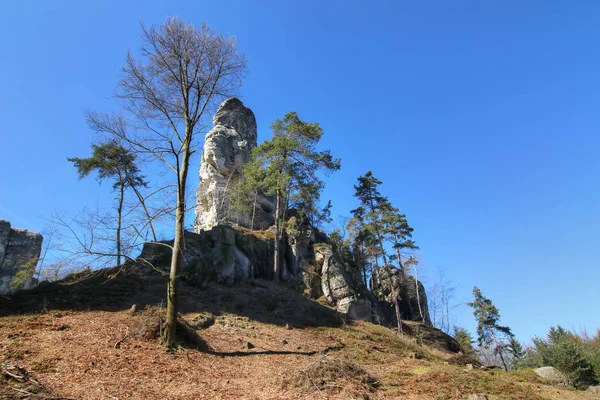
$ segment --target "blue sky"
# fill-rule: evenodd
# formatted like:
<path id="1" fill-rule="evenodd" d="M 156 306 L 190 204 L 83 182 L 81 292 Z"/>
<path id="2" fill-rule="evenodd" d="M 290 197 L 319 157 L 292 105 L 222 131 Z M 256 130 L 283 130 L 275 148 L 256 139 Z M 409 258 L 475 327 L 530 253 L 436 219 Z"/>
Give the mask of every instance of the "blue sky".
<path id="1" fill-rule="evenodd" d="M 320 122 L 325 132 L 323 146 L 342 159 L 342 170 L 330 177 L 324 198 L 333 200 L 335 215 L 346 215 L 355 205 L 352 186 L 358 176 L 370 170 L 383 182 L 382 191 L 407 215 L 422 253 L 422 276 L 432 283 L 440 266 L 458 287 L 456 301 L 469 301 L 475 284 L 493 301 L 521 341 L 546 333 L 550 325 L 593 331 L 600 326 L 598 244 L 600 237 L 600 112 L 600 53 L 598 48 L 600 3 L 593 1 L 455 1 L 451 2 L 353 1 L 200 1 L 4 2 L 0 7 L 3 56 L 0 65 L 0 216 L 17 226 L 40 231 L 52 209 L 66 210 L 111 200 L 109 185 L 100 186 L 92 179 L 80 181 L 67 157 L 86 156 L 94 136 L 84 122 L 83 109 L 116 110 L 117 104 L 110 98 L 127 50 L 140 47 L 140 23 L 159 24 L 172 14 L 198 25 L 205 21 L 219 31 L 237 35 L 239 47 L 249 58 L 249 70 L 240 97 L 257 114 L 260 141 L 268 137 L 270 123 L 293 109 L 305 120 Z M 473 330 L 472 312 L 466 306 L 457 311 L 457 322 Z M 195 172 L 189 184 L 198 184 Z M 198 171 L 198 156 L 192 168 Z"/>

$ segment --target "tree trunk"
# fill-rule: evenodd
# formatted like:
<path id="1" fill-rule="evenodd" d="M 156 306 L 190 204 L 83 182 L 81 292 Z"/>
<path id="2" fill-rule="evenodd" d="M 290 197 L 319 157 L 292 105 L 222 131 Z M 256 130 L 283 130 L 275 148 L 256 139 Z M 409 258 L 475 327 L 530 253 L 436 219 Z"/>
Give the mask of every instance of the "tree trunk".
<path id="1" fill-rule="evenodd" d="M 497 339 L 492 329 L 490 329 L 490 332 L 496 347 L 496 349 L 501 360 L 505 371 L 508 371 L 508 368 L 504 358 L 503 355 L 501 347 L 497 340 Z"/>
<path id="2" fill-rule="evenodd" d="M 277 189 L 276 196 L 276 200 L 275 223 L 275 232 L 274 255 L 274 279 L 276 282 L 279 281 L 281 268 L 280 261 L 280 225 L 281 203 L 281 191 Z"/>
<path id="3" fill-rule="evenodd" d="M 251 230 L 254 230 L 254 223 L 256 211 L 257 203 L 257 192 L 255 189 L 254 193 L 254 197 L 252 214 L 251 221 Z"/>
<path id="4" fill-rule="evenodd" d="M 117 227 L 116 234 L 117 256 L 117 265 L 121 265 L 122 246 L 121 241 L 122 218 L 122 214 L 124 199 L 124 188 L 125 190 L 124 182 L 121 182 L 120 187 L 119 195 L 118 214 Z"/>
<path id="5" fill-rule="evenodd" d="M 405 275 L 404 266 L 403 266 L 401 257 L 400 248 L 398 245 L 398 240 L 397 235 L 398 234 L 394 233 L 394 243 L 397 256 L 397 260 L 399 265 L 400 273 L 401 277 Z"/>
<path id="6" fill-rule="evenodd" d="M 416 287 L 417 301 L 420 315 L 422 319 L 422 322 L 425 323 L 425 319 L 422 309 L 420 301 L 419 287 L 418 274 L 417 270 L 416 265 L 413 265 L 413 266 L 415 273 L 415 283 Z"/>
<path id="7" fill-rule="evenodd" d="M 392 302 L 394 306 L 397 320 L 397 333 L 402 336 L 403 331 L 402 327 L 401 314 L 398 301 L 398 294 L 395 289 L 391 274 L 387 265 L 385 265 L 382 267 L 385 271 L 390 285 L 390 295 L 392 298 Z"/>
<path id="8" fill-rule="evenodd" d="M 178 293 L 178 275 L 182 257 L 181 257 L 184 244 L 185 200 L 186 184 L 190 154 L 191 130 L 186 128 L 186 134 L 182 149 L 183 158 L 180 169 L 178 172 L 178 180 L 177 201 L 176 214 L 175 235 L 172 252 L 171 265 L 168 285 L 167 300 L 166 326 L 163 335 L 163 343 L 167 349 L 173 349 L 176 345 L 176 331 L 177 315 Z"/>

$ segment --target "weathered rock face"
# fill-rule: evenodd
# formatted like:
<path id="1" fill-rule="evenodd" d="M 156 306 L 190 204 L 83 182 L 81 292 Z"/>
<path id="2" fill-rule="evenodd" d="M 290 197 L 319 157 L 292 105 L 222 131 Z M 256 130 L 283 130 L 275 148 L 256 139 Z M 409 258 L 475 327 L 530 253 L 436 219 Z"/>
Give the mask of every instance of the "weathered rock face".
<path id="1" fill-rule="evenodd" d="M 200 169 L 200 183 L 197 192 L 195 231 L 208 230 L 218 225 L 227 224 L 235 224 L 254 229 L 265 229 L 273 223 L 271 212 L 273 208 L 272 204 L 262 196 L 258 196 L 254 199 L 248 201 L 249 207 L 243 211 L 234 211 L 230 206 L 230 190 L 242 172 L 243 165 L 250 160 L 252 150 L 257 144 L 257 128 L 255 116 L 252 111 L 248 108 L 237 98 L 229 98 L 221 104 L 213 119 L 214 128 L 206 134 Z"/>
<path id="2" fill-rule="evenodd" d="M 372 304 L 368 299 L 360 298 L 355 287 L 355 283 L 350 275 L 344 266 L 334 254 L 330 245 L 323 243 L 314 245 L 315 259 L 317 266 L 316 272 L 320 275 L 321 286 L 324 296 L 328 299 L 330 303 L 337 306 L 338 310 L 349 315 L 353 318 L 370 322 L 373 320 L 372 311 Z"/>
<path id="3" fill-rule="evenodd" d="M 40 256 L 43 238 L 41 234 L 29 231 L 24 229 L 12 228 L 8 221 L 0 220 L 0 294 L 7 293 L 10 289 L 10 283 L 14 278 L 19 269 L 29 262 L 35 262 L 37 265 L 37 260 Z M 23 283 L 25 289 L 32 287 L 36 284 L 35 280 L 30 279 Z"/>
<path id="4" fill-rule="evenodd" d="M 267 266 L 273 264 L 272 240 L 242 233 L 228 226 L 218 226 L 208 230 L 203 230 L 198 234 L 190 232 L 185 232 L 185 245 L 183 251 L 183 264 L 181 268 L 181 274 L 189 283 L 202 286 L 212 281 L 228 285 L 244 280 L 257 277 L 273 277 Z M 171 254 L 171 248 L 165 245 L 172 245 L 172 241 L 160 243 L 146 243 L 137 259 L 141 266 L 150 265 L 156 268 L 168 271 L 170 266 Z"/>
<path id="5" fill-rule="evenodd" d="M 391 288 L 393 287 L 398 292 L 398 301 L 402 318 L 403 320 L 421 321 L 428 325 L 432 325 L 428 311 L 427 298 L 423 285 L 413 277 L 407 275 L 401 276 L 398 268 L 388 264 L 387 266 L 378 268 L 375 270 L 371 279 L 371 285 L 373 292 L 378 300 L 391 303 Z M 386 268 L 392 281 L 391 286 Z"/>
<path id="6" fill-rule="evenodd" d="M 222 103 L 213 119 L 214 127 L 206 135 L 200 170 L 201 181 L 197 194 L 195 234 L 187 233 L 183 272 L 191 280 L 201 284 L 212 280 L 228 284 L 251 277 L 273 278 L 272 231 L 267 232 L 272 237 L 258 242 L 253 234 L 240 232 L 227 227 L 236 225 L 254 230 L 266 230 L 273 225 L 273 203 L 264 196 L 250 194 L 240 201 L 248 207 L 232 207 L 230 200 L 234 196 L 232 189 L 241 175 L 244 165 L 250 160 L 252 150 L 257 146 L 257 129 L 255 115 L 239 99 L 231 98 Z M 395 321 L 395 317 L 385 296 L 386 284 L 375 286 L 375 295 L 371 294 L 365 287 L 360 277 L 353 276 L 331 247 L 330 241 L 324 234 L 310 226 L 307 220 L 297 220 L 291 224 L 297 228 L 293 234 L 285 234 L 282 240 L 280 280 L 298 279 L 302 281 L 310 297 L 317 298 L 323 296 L 340 311 L 348 314 L 356 319 L 385 324 Z M 398 277 L 396 268 L 394 283 L 399 293 L 402 316 L 408 320 L 419 320 L 431 325 L 427 309 L 427 300 L 423 286 L 410 277 Z M 170 259 L 168 247 L 147 244 L 140 258 L 167 267 Z M 288 224 L 292 218 L 301 218 L 293 209 L 286 212 Z M 378 277 L 377 284 L 383 281 Z"/>

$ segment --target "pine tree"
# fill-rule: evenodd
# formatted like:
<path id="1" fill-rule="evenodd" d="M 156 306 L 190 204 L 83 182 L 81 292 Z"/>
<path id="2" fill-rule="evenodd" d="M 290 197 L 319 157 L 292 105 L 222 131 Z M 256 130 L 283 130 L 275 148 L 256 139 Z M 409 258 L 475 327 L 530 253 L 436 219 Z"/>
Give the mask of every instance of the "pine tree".
<path id="1" fill-rule="evenodd" d="M 474 309 L 473 313 L 478 324 L 477 327 L 478 342 L 480 346 L 489 347 L 493 347 L 494 351 L 500 358 L 505 370 L 509 370 L 504 356 L 504 352 L 506 345 L 502 342 L 503 336 L 509 338 L 514 337 L 509 327 L 499 325 L 500 316 L 498 310 L 489 299 L 484 296 L 478 287 L 473 288 L 474 301 L 467 304 Z"/>
<path id="2" fill-rule="evenodd" d="M 370 242 L 380 250 L 380 254 L 383 260 L 383 267 L 390 285 L 390 292 L 391 302 L 394 306 L 397 320 L 397 330 L 398 334 L 402 334 L 402 326 L 400 308 L 398 302 L 399 288 L 395 285 L 390 272 L 384 246 L 385 231 L 383 218 L 385 211 L 392 208 L 387 198 L 381 195 L 377 187 L 383 183 L 373 176 L 372 172 L 368 171 L 365 175 L 358 178 L 358 185 L 354 185 L 355 192 L 354 196 L 360 200 L 360 207 L 351 211 L 355 220 L 363 222 L 360 233 L 364 240 Z M 375 259 L 377 265 L 378 258 L 376 254 Z"/>
<path id="3" fill-rule="evenodd" d="M 317 151 L 316 146 L 323 135 L 323 131 L 318 123 L 303 122 L 295 112 L 290 112 L 281 120 L 277 120 L 270 126 L 273 133 L 273 138 L 264 142 L 253 150 L 253 160 L 244 167 L 244 179 L 248 179 L 252 184 L 254 190 L 261 190 L 268 195 L 275 195 L 275 216 L 274 279 L 279 280 L 281 272 L 281 253 L 280 248 L 284 230 L 283 224 L 287 209 L 294 207 L 300 207 L 299 211 L 305 216 L 310 209 L 318 203 L 324 184 L 317 174 L 321 171 L 328 172 L 339 170 L 342 161 L 333 157 L 328 150 L 324 151 Z"/>
<path id="4" fill-rule="evenodd" d="M 92 156 L 88 158 L 68 158 L 68 161 L 72 162 L 78 171 L 79 179 L 82 179 L 94 171 L 97 171 L 99 180 L 108 179 L 114 180 L 113 189 L 118 191 L 117 202 L 116 252 L 117 260 L 117 264 L 121 265 L 122 249 L 122 242 L 121 238 L 123 211 L 125 196 L 125 191 L 128 187 L 133 189 L 137 192 L 137 187 L 142 187 L 147 185 L 135 162 L 136 156 L 113 140 L 102 144 L 92 144 Z"/>
<path id="5" fill-rule="evenodd" d="M 475 341 L 472 336 L 470 332 L 466 329 L 455 325 L 453 329 L 454 329 L 454 339 L 460 344 L 461 348 L 465 354 L 470 354 L 474 353 L 473 344 Z"/>
<path id="6" fill-rule="evenodd" d="M 383 231 L 396 253 L 397 260 L 400 270 L 400 275 L 405 275 L 407 271 L 405 271 L 404 265 L 401 254 L 404 249 L 415 250 L 420 249 L 412 239 L 412 232 L 415 230 L 409 225 L 405 214 L 399 212 L 398 208 L 393 207 L 388 203 L 383 203 L 382 218 Z"/>

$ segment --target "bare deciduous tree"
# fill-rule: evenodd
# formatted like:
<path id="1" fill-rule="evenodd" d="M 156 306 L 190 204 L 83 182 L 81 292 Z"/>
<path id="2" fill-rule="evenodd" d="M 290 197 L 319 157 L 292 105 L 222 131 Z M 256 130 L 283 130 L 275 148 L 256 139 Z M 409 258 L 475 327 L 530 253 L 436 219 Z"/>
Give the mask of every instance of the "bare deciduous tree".
<path id="1" fill-rule="evenodd" d="M 223 99 L 232 95 L 241 85 L 241 80 L 246 71 L 246 58 L 237 51 L 236 42 L 233 37 L 217 33 L 206 24 L 196 27 L 177 18 L 171 18 L 159 27 L 142 27 L 142 44 L 140 54 L 144 61 L 139 63 L 132 53 L 128 53 L 116 94 L 122 101 L 126 113 L 122 115 L 104 115 L 97 113 L 88 113 L 88 121 L 96 131 L 116 136 L 138 153 L 148 155 L 161 162 L 175 174 L 177 186 L 176 194 L 174 239 L 168 288 L 167 317 L 163 338 L 166 347 L 171 348 L 175 346 L 175 332 L 177 309 L 177 290 L 184 234 L 186 207 L 186 186 L 190 160 L 196 145 L 194 139 L 201 130 L 204 117 Z"/>

